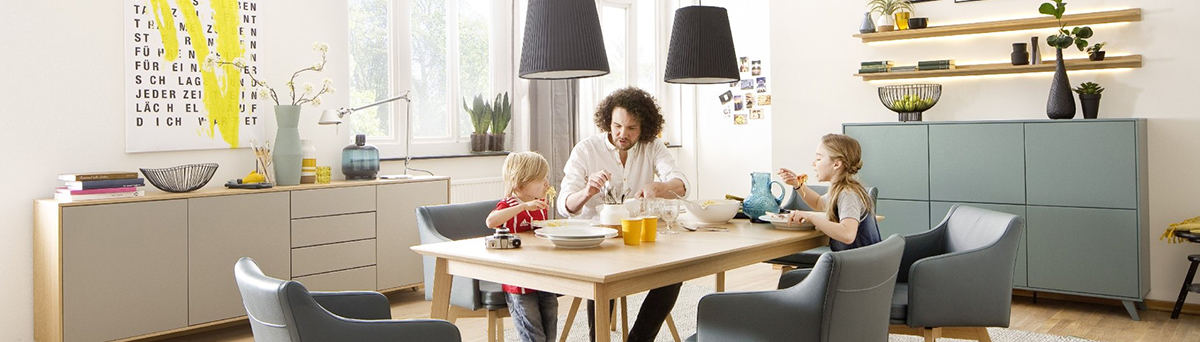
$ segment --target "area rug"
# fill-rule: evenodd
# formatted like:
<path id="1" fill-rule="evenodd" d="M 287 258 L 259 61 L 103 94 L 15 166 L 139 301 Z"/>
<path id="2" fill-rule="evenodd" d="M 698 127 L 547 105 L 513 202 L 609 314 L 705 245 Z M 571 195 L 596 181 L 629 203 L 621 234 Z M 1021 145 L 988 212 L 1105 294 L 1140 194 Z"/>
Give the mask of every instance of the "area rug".
<path id="1" fill-rule="evenodd" d="M 696 309 L 700 298 L 707 294 L 715 292 L 713 287 L 688 282 L 682 287 L 679 298 L 672 312 L 672 316 L 678 328 L 681 338 L 685 339 L 695 333 Z M 988 328 L 992 340 L 996 342 L 1091 342 L 1088 340 L 1074 337 L 1058 336 L 1001 328 Z M 581 305 L 573 323 L 568 342 L 589 342 L 586 309 L 586 302 Z M 646 293 L 642 293 L 628 297 L 630 319 L 628 324 L 632 325 Z M 506 321 L 504 336 L 507 342 L 520 342 L 519 336 L 510 323 Z M 922 342 L 922 338 L 914 336 L 891 334 L 888 342 Z M 657 337 L 655 342 L 674 342 L 665 325 Z M 565 324 L 566 314 L 559 316 L 558 333 L 561 333 Z M 569 306 L 570 300 L 564 300 L 560 311 L 564 313 Z M 961 342 L 965 340 L 942 338 L 938 342 Z M 619 341 L 619 333 L 613 333 L 612 341 Z M 620 331 L 620 317 L 618 313 L 617 322 Z"/>

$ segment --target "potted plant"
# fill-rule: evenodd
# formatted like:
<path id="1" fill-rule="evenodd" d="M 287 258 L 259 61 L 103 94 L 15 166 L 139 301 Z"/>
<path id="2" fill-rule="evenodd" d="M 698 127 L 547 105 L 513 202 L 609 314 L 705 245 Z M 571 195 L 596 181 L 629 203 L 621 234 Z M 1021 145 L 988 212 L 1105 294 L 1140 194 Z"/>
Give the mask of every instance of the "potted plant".
<path id="1" fill-rule="evenodd" d="M 492 119 L 492 108 L 486 102 L 481 95 L 477 95 L 474 99 L 471 107 L 468 107 L 465 98 L 463 104 L 464 110 L 468 113 L 474 129 L 470 143 L 470 151 L 474 153 L 486 151 L 488 146 L 487 131 Z"/>
<path id="2" fill-rule="evenodd" d="M 1080 101 L 1083 111 L 1084 119 L 1096 119 L 1098 116 L 1098 112 L 1099 102 L 1101 98 L 1101 94 L 1105 89 L 1098 84 L 1093 82 L 1087 82 L 1072 90 L 1079 94 Z"/>
<path id="3" fill-rule="evenodd" d="M 1092 46 L 1087 48 L 1087 52 L 1091 61 L 1102 61 L 1105 57 L 1105 53 L 1102 49 L 1107 43 L 1103 41 L 1102 43 L 1098 43 Z"/>
<path id="4" fill-rule="evenodd" d="M 507 92 L 497 95 L 493 105 L 491 128 L 491 132 L 488 136 L 488 149 L 491 151 L 504 151 L 505 139 L 505 132 L 511 119 L 511 104 Z"/>
<path id="5" fill-rule="evenodd" d="M 871 0 L 867 3 L 870 12 L 881 14 L 877 27 L 878 32 L 892 31 L 895 27 L 896 23 L 894 16 L 897 12 L 906 11 L 910 13 L 915 11 L 911 3 L 907 0 Z"/>
<path id="6" fill-rule="evenodd" d="M 1065 3 L 1061 0 L 1054 0 L 1054 3 L 1043 3 L 1039 8 L 1039 13 L 1053 16 L 1058 20 L 1060 27 L 1057 34 L 1047 37 L 1046 41 L 1049 46 L 1056 48 L 1056 68 L 1047 105 L 1047 114 L 1050 119 L 1070 119 L 1074 117 L 1076 110 L 1074 100 L 1071 94 L 1070 83 L 1066 73 L 1065 64 L 1063 60 L 1062 49 L 1074 46 L 1083 52 L 1088 46 L 1087 39 L 1092 37 L 1094 31 L 1089 27 L 1076 27 L 1069 31 L 1065 29 L 1065 24 L 1061 21 L 1065 10 Z"/>

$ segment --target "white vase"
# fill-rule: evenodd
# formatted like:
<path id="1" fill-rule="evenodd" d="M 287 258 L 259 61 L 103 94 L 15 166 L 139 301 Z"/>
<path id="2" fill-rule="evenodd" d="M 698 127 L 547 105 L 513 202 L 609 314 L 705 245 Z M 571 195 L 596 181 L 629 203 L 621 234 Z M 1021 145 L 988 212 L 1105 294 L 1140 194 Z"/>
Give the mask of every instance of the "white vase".
<path id="1" fill-rule="evenodd" d="M 601 225 L 610 226 L 617 226 L 621 225 L 621 220 L 630 217 L 630 213 L 623 204 L 607 205 L 602 205 L 601 211 L 599 213 Z"/>
<path id="2" fill-rule="evenodd" d="M 895 20 L 893 15 L 889 14 L 882 14 L 876 23 L 876 25 L 878 32 L 883 32 L 892 31 L 895 26 Z"/>

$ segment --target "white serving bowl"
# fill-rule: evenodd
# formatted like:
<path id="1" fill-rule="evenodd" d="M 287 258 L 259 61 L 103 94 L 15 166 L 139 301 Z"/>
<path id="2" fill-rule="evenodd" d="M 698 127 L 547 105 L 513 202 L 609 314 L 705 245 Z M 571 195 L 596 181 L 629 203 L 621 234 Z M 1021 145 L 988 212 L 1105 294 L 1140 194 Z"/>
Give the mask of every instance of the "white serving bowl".
<path id="1" fill-rule="evenodd" d="M 725 223 L 732 219 L 737 213 L 741 205 L 741 201 L 722 199 L 713 199 L 709 200 L 681 201 L 687 208 L 701 223 L 710 224 L 716 224 Z"/>

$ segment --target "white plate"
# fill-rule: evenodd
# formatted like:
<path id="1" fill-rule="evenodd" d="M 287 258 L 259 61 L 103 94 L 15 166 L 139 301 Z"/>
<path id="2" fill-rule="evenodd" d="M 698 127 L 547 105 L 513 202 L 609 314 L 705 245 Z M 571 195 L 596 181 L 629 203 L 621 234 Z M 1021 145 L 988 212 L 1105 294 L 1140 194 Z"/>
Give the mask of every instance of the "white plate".
<path id="1" fill-rule="evenodd" d="M 784 230 L 810 230 L 815 229 L 815 225 L 808 221 L 806 221 L 800 224 L 791 224 L 785 217 L 777 218 L 770 215 L 763 215 L 758 218 L 763 221 L 769 222 L 776 228 Z"/>
<path id="2" fill-rule="evenodd" d="M 546 238 L 549 240 L 558 248 L 571 249 L 579 249 L 592 248 L 600 245 L 606 238 L 585 238 L 581 239 L 577 238 L 569 238 L 565 239 L 561 238 Z"/>
<path id="3" fill-rule="evenodd" d="M 532 226 L 540 228 L 548 228 L 571 227 L 591 227 L 594 223 L 590 220 L 572 219 L 555 219 L 553 220 L 536 220 L 531 222 Z"/>
<path id="4" fill-rule="evenodd" d="M 617 236 L 618 233 L 616 229 L 599 227 L 582 227 L 573 226 L 569 227 L 542 228 L 534 231 L 536 236 L 552 240 L 571 239 L 603 239 Z"/>

